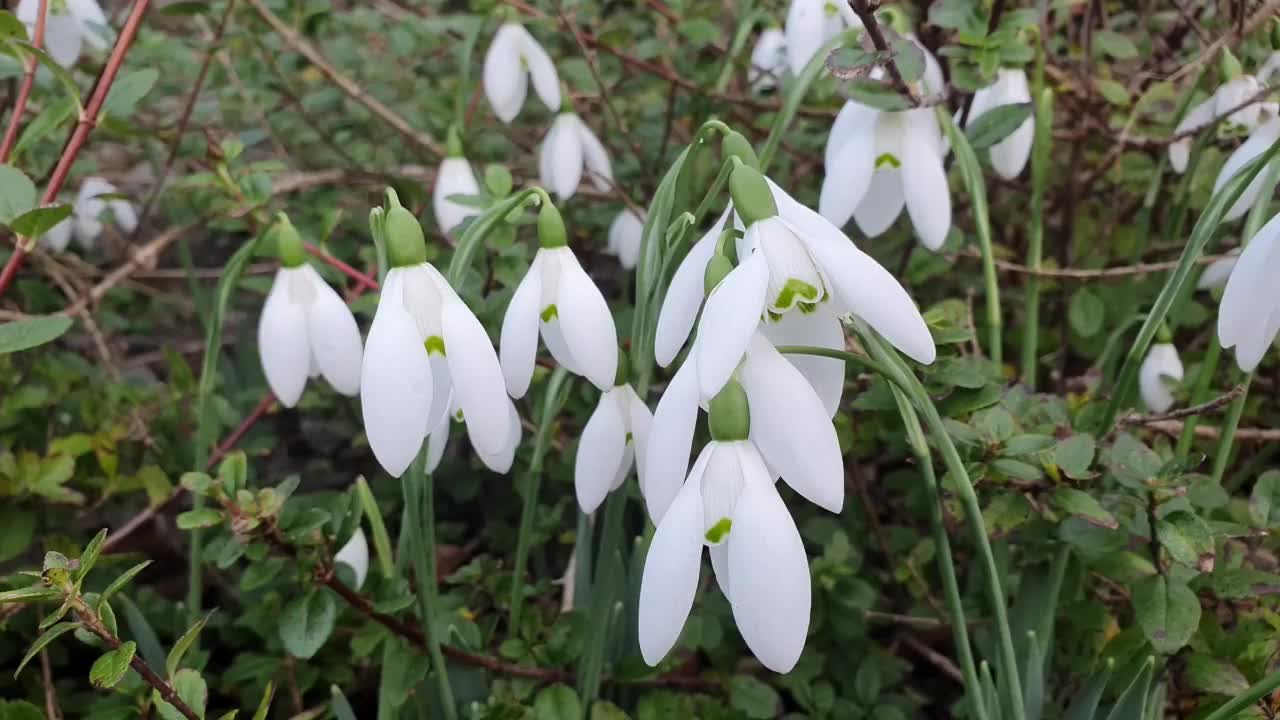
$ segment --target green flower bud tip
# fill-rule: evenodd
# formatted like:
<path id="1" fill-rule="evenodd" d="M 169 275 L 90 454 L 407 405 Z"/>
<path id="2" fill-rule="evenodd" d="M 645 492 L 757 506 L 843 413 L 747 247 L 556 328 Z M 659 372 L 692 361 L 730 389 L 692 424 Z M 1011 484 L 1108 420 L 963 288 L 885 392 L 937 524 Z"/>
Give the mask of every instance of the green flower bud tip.
<path id="1" fill-rule="evenodd" d="M 738 157 L 744 164 L 759 170 L 759 160 L 749 141 L 739 132 L 731 130 L 723 136 L 721 148 L 723 158 Z"/>
<path id="2" fill-rule="evenodd" d="M 452 158 L 459 158 L 464 156 L 462 137 L 459 128 L 455 125 L 451 125 L 448 130 L 446 141 L 446 156 Z"/>
<path id="3" fill-rule="evenodd" d="M 1229 49 L 1224 48 L 1219 59 L 1219 68 L 1222 82 L 1225 82 L 1233 79 L 1241 75 L 1243 71 L 1241 63 Z"/>
<path id="4" fill-rule="evenodd" d="M 562 218 L 558 210 L 549 198 L 544 198 L 540 208 L 537 222 L 538 234 L 541 247 L 550 249 L 567 246 L 567 236 Z"/>
<path id="5" fill-rule="evenodd" d="M 426 262 L 425 237 L 420 224 L 410 211 L 397 204 L 387 210 L 384 226 L 388 260 L 391 268 L 418 265 Z"/>
<path id="6" fill-rule="evenodd" d="M 742 441 L 748 439 L 750 428 L 749 406 L 745 391 L 736 380 L 730 379 L 709 404 L 709 429 L 713 440 L 719 442 Z"/>
<path id="7" fill-rule="evenodd" d="M 729 186 L 734 208 L 747 227 L 755 222 L 776 216 L 778 209 L 764 176 L 757 170 L 744 163 L 736 166 L 730 175 Z"/>
<path id="8" fill-rule="evenodd" d="M 704 272 L 704 292 L 708 294 L 732 271 L 734 267 L 731 261 L 725 256 L 721 254 L 715 254 L 708 263 Z"/>
<path id="9" fill-rule="evenodd" d="M 624 349 L 620 347 L 618 351 L 617 367 L 615 373 L 615 386 L 621 386 L 629 383 L 629 366 L 628 357 Z"/>
<path id="10" fill-rule="evenodd" d="M 303 241 L 285 213 L 282 212 L 278 214 L 277 222 L 274 229 L 278 256 L 285 267 L 294 268 L 301 266 L 307 261 Z"/>

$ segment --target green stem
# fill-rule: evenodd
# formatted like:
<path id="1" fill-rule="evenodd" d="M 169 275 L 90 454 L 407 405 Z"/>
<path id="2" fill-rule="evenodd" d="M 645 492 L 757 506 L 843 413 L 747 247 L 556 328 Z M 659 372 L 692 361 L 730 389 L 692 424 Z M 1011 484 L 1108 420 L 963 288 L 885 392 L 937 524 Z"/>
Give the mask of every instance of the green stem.
<path id="1" fill-rule="evenodd" d="M 776 346 L 778 352 L 784 354 L 799 354 L 831 358 L 857 364 L 878 374 L 896 385 L 897 381 L 889 369 L 880 363 L 868 357 L 851 352 L 816 346 L 788 345 Z"/>
<path id="2" fill-rule="evenodd" d="M 368 518 L 375 550 L 380 570 L 385 579 L 392 579 L 395 575 L 394 558 L 391 548 L 388 534 L 375 499 L 367 482 L 363 476 L 358 476 L 356 482 L 357 492 L 361 503 L 364 515 Z"/>
<path id="3" fill-rule="evenodd" d="M 736 58 L 742 51 L 750 37 L 751 31 L 758 20 L 763 16 L 762 12 L 753 9 L 754 0 L 748 0 L 735 9 L 737 15 L 740 19 L 732 42 L 724 56 L 719 74 L 713 86 L 713 92 L 717 94 L 723 93 L 731 80 Z"/>
<path id="4" fill-rule="evenodd" d="M 1232 402 L 1227 411 L 1214 454 L 1211 478 L 1214 484 L 1220 485 L 1224 476 L 1233 448 L 1233 441 L 1244 409 L 1253 375 L 1251 373 L 1246 375 L 1243 381 L 1243 391 Z"/>
<path id="5" fill-rule="evenodd" d="M 426 471 L 427 444 L 425 440 L 422 447 L 408 470 L 402 477 L 402 487 L 409 514 L 409 529 L 418 592 L 420 620 L 429 655 L 436 678 L 445 720 L 457 720 L 457 710 L 445 660 L 434 624 L 438 607 L 438 596 L 434 515 L 434 491 L 432 475 Z"/>
<path id="6" fill-rule="evenodd" d="M 1247 709 L 1280 687 L 1280 671 L 1275 671 L 1266 676 L 1239 695 L 1225 703 L 1210 714 L 1203 720 L 1232 720 L 1242 711 Z"/>
<path id="7" fill-rule="evenodd" d="M 1054 95 L 1052 89 L 1047 88 L 1038 94 L 1035 118 L 1033 149 L 1031 161 L 1031 180 L 1032 184 L 1031 217 L 1026 264 L 1031 271 L 1027 281 L 1025 307 L 1024 332 L 1022 342 L 1022 380 L 1033 392 L 1037 382 L 1040 290 L 1040 271 L 1044 232 L 1045 195 L 1048 183 L 1052 132 Z"/>
<path id="8" fill-rule="evenodd" d="M 617 575 L 618 563 L 613 559 L 620 546 L 622 530 L 622 516 L 627 499 L 625 490 L 620 489 L 609 495 L 605 503 L 603 528 L 601 533 L 600 548 L 596 558 L 596 568 L 588 619 L 589 639 L 580 669 L 578 683 L 584 714 L 589 712 L 599 693 L 610 616 L 619 582 Z"/>
<path id="9" fill-rule="evenodd" d="M 509 634 L 513 637 L 518 636 L 525 587 L 524 578 L 536 511 L 545 455 L 549 447 L 555 419 L 572 384 L 568 371 L 560 366 L 551 375 L 547 384 L 526 485 L 514 561 L 508 625 Z"/>

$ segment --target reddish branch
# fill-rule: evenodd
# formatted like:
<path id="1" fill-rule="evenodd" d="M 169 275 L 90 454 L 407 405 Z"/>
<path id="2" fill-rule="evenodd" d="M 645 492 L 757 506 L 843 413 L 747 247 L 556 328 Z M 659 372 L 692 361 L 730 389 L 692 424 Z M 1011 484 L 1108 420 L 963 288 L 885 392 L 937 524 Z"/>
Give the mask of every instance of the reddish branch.
<path id="1" fill-rule="evenodd" d="M 150 0 L 136 0 L 104 68 L 95 85 L 89 100 L 54 169 L 47 187 L 40 201 L 40 205 L 47 205 L 55 200 L 67 178 L 74 162 L 82 149 L 89 134 L 96 126 L 100 112 L 150 3 Z M 0 296 L 6 291 L 19 269 L 28 250 L 27 241 L 19 238 L 14 250 L 0 274 Z M 42 7 L 47 4 L 47 0 L 41 0 Z"/>
<path id="2" fill-rule="evenodd" d="M 34 84 L 38 59 L 33 52 L 25 61 L 24 75 L 11 116 L 0 146 L 0 164 L 6 163 L 16 142 L 22 116 Z M 40 0 L 37 13 L 32 44 L 37 49 L 42 49 L 47 19 L 48 0 Z"/>

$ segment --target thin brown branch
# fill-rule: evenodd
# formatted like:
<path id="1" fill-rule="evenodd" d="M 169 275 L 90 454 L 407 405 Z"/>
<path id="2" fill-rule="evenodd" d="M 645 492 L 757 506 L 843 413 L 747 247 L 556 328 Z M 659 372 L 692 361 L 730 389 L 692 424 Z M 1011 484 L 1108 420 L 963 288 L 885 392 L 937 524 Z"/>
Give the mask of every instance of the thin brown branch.
<path id="1" fill-rule="evenodd" d="M 892 51 L 878 24 L 875 14 L 878 4 L 873 4 L 867 0 L 849 0 L 849 6 L 861 21 L 868 36 L 876 50 L 889 55 Z M 883 64 L 896 90 L 910 101 L 913 106 L 919 106 L 921 101 L 917 94 L 905 80 L 900 71 L 895 60 L 891 57 Z"/>
<path id="2" fill-rule="evenodd" d="M 188 720 L 201 720 L 201 716 L 194 711 L 178 694 L 170 683 L 155 673 L 139 655 L 135 653 L 130 662 L 130 666 L 159 694 L 162 699 L 171 705 Z M 75 603 L 75 611 L 85 628 L 101 639 L 114 650 L 119 648 L 124 644 L 116 635 L 109 630 L 93 610 L 82 599 L 76 598 Z"/>
<path id="3" fill-rule="evenodd" d="M 1280 442 L 1280 429 L 1246 428 L 1238 428 L 1234 435 L 1234 439 L 1239 442 L 1269 443 L 1274 442 Z M 1165 420 L 1147 423 L 1145 427 L 1164 433 L 1173 437 L 1179 437 L 1185 424 L 1182 420 Z M 1206 439 L 1216 439 L 1220 437 L 1222 431 L 1217 427 L 1201 425 L 1196 425 L 1195 430 L 1196 437 Z"/>
<path id="4" fill-rule="evenodd" d="M 997 269 L 1008 272 L 1041 277 L 1089 280 L 1118 278 L 1174 270 L 1180 262 L 1176 260 L 1153 263 L 1140 263 L 1132 265 L 1093 269 L 1067 268 L 1044 268 L 1036 269 L 1016 263 L 998 259 L 994 261 Z M 1205 265 L 1232 256 L 1226 255 L 1206 255 L 1197 259 L 1196 264 Z M 980 255 L 976 249 L 970 249 L 952 256 L 956 258 L 962 257 L 980 259 Z"/>
<path id="5" fill-rule="evenodd" d="M 1165 413 L 1145 415 L 1130 415 L 1119 420 L 1119 425 L 1123 426 L 1142 425 L 1149 425 L 1171 420 L 1176 420 L 1216 410 L 1229 404 L 1244 392 L 1245 386 L 1241 384 L 1234 387 L 1228 393 L 1200 404 Z"/>
<path id="6" fill-rule="evenodd" d="M 22 117 L 34 85 L 38 60 L 36 54 L 32 54 L 24 61 L 24 74 L 6 131 L 0 144 L 0 165 L 7 162 L 17 139 Z M 39 0 L 32 42 L 33 48 L 42 49 L 46 26 L 49 0 Z"/>
<path id="7" fill-rule="evenodd" d="M 1250 35 L 1270 19 L 1280 14 L 1280 0 L 1268 0 L 1246 20 L 1231 32 L 1226 34 L 1204 49 L 1196 59 L 1183 65 L 1167 79 L 1171 82 L 1197 71 L 1205 64 L 1212 61 L 1223 48 L 1230 44 Z"/>

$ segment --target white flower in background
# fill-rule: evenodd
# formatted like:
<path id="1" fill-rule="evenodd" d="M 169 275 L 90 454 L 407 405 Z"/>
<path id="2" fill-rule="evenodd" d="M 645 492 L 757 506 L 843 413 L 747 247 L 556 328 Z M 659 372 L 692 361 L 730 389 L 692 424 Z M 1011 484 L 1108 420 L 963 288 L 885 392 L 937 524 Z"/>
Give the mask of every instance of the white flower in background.
<path id="1" fill-rule="evenodd" d="M 611 187 L 613 178 L 611 164 L 605 147 L 589 127 L 574 112 L 562 112 L 557 117 L 544 138 L 540 149 L 539 164 L 541 184 L 552 190 L 562 201 L 575 195 L 585 171 L 592 185 L 601 192 L 606 191 Z"/>
<path id="2" fill-rule="evenodd" d="M 496 115 L 505 123 L 510 123 L 518 114 L 526 99 L 530 80 L 532 80 L 535 92 L 549 110 L 554 112 L 560 109 L 561 103 L 560 81 L 555 66 L 550 57 L 534 37 L 521 24 L 509 22 L 502 25 L 495 35 L 486 55 L 483 72 L 483 85 L 488 100 Z"/>
<path id="3" fill-rule="evenodd" d="M 977 91 L 974 96 L 966 129 L 972 126 L 976 120 L 984 114 L 1001 106 L 1029 103 L 1031 98 L 1025 70 L 1000 68 L 994 83 Z M 1006 179 L 1013 179 L 1021 173 L 1029 158 L 1034 136 L 1033 120 L 1029 117 L 1009 135 L 989 148 L 992 166 L 1000 176 Z"/>
<path id="4" fill-rule="evenodd" d="M 942 246 L 950 230 L 952 209 L 949 187 L 943 160 L 948 149 L 933 108 L 917 108 L 900 111 L 882 111 L 851 100 L 841 109 L 831 129 L 825 151 L 825 174 L 819 200 L 819 212 L 837 226 L 843 226 L 852 217 L 861 231 L 869 237 L 879 236 L 892 225 L 905 206 L 917 237 L 927 249 L 936 250 Z M 920 46 L 926 60 L 922 86 L 930 95 L 944 89 L 941 70 L 930 53 Z"/>
<path id="5" fill-rule="evenodd" d="M 798 76 L 822 45 L 848 27 L 861 29 L 862 23 L 847 2 L 840 0 L 791 0 L 784 30 L 785 51 L 791 71 Z"/>
<path id="6" fill-rule="evenodd" d="M 638 466 L 638 475 L 643 479 L 647 437 L 652 420 L 652 413 L 628 382 L 621 382 L 602 393 L 597 406 L 583 428 L 576 453 L 574 479 L 578 503 L 584 513 L 593 513 L 609 492 L 621 486 L 634 460 Z"/>
<path id="7" fill-rule="evenodd" d="M 516 451 L 523 437 L 523 429 L 514 403 L 508 398 L 507 420 L 508 434 L 506 442 L 497 452 L 487 453 L 476 448 L 476 454 L 489 469 L 500 474 L 507 474 L 513 464 Z M 452 422 L 463 423 L 464 419 L 461 409 L 457 404 L 455 395 L 451 400 L 449 412 L 440 418 L 436 426 L 430 430 L 427 442 L 426 472 L 434 473 L 442 459 L 448 443 Z"/>
<path id="8" fill-rule="evenodd" d="M 751 64 L 748 70 L 748 81 L 753 91 L 760 92 L 777 87 L 788 68 L 785 34 L 781 29 L 771 27 L 762 31 L 753 49 L 750 60 Z"/>
<path id="9" fill-rule="evenodd" d="M 1234 151 L 1227 159 L 1216 178 L 1213 190 L 1215 194 L 1248 163 L 1268 149 L 1280 136 L 1280 117 L 1267 110 L 1269 118 L 1254 131 L 1247 140 Z M 1252 180 L 1224 216 L 1224 220 L 1229 221 L 1237 219 L 1246 214 L 1260 198 L 1267 171 L 1264 167 Z"/>
<path id="10" fill-rule="evenodd" d="M 1227 129 L 1235 128 L 1252 131 L 1268 118 L 1276 114 L 1273 103 L 1253 102 L 1241 108 L 1241 104 L 1251 98 L 1256 98 L 1265 80 L 1258 76 L 1240 75 L 1224 83 L 1208 98 L 1190 109 L 1175 129 L 1175 135 L 1183 135 L 1205 127 L 1224 117 Z M 1193 138 L 1189 135 L 1170 144 L 1168 150 L 1171 167 L 1178 173 L 1185 172 Z M 1264 67 L 1268 78 L 1273 71 Z"/>
<path id="11" fill-rule="evenodd" d="M 613 317 L 603 296 L 566 243 L 563 224 L 554 205 L 544 200 L 538 222 L 541 245 L 527 273 L 515 290 L 503 320 L 500 339 L 501 367 L 508 391 L 513 398 L 524 397 L 533 374 L 539 334 L 556 361 L 571 372 L 586 378 L 602 391 L 613 389 L 618 365 L 617 335 Z"/>
<path id="12" fill-rule="evenodd" d="M 1140 368 L 1139 375 L 1139 386 L 1142 399 L 1148 409 L 1156 413 L 1166 413 L 1176 402 L 1169 384 L 1175 384 L 1183 379 L 1183 366 L 1175 347 L 1168 343 L 1157 343 L 1152 345 Z"/>
<path id="13" fill-rule="evenodd" d="M 644 222 L 644 217 L 635 213 L 631 209 L 624 208 L 616 215 L 609 228 L 608 235 L 607 252 L 618 257 L 620 265 L 626 270 L 634 269 L 638 260 L 642 238 Z"/>
<path id="14" fill-rule="evenodd" d="M 278 253 L 283 265 L 277 272 L 263 308 L 258 327 L 258 341 L 261 365 L 272 392 L 284 407 L 295 407 L 310 376 L 322 375 L 334 389 L 345 395 L 352 396 L 359 394 L 362 348 L 360 332 L 351 310 L 338 294 L 306 260 L 302 241 L 286 216 L 282 214 L 275 230 Z"/>
<path id="15" fill-rule="evenodd" d="M 437 173 L 433 195 L 433 209 L 437 223 L 444 233 L 449 234 L 468 218 L 478 216 L 481 212 L 480 208 L 464 205 L 449 199 L 453 195 L 475 196 L 480 194 L 480 187 L 471 165 L 463 155 L 460 142 L 453 142 L 457 136 L 451 132 L 449 155 L 442 161 Z"/>
<path id="16" fill-rule="evenodd" d="M 354 590 L 360 590 L 367 576 L 369 564 L 369 550 L 366 537 L 362 528 L 358 527 L 348 541 L 334 556 L 334 565 L 345 565 L 351 569 L 355 577 Z"/>
<path id="17" fill-rule="evenodd" d="M 658 664 L 677 642 L 694 601 L 699 579 L 703 546 L 708 546 L 716 580 L 731 605 L 735 621 L 745 642 L 765 667 L 780 673 L 791 671 L 802 653 L 809 624 L 811 604 L 811 584 L 806 553 L 796 525 L 775 487 L 774 476 L 741 422 L 729 427 L 716 416 L 721 412 L 719 397 L 711 407 L 712 441 L 705 447 L 666 511 L 660 517 L 644 564 L 639 600 L 638 632 L 643 658 L 651 665 Z"/>
<path id="18" fill-rule="evenodd" d="M 1260 85 L 1265 86 L 1269 84 L 1274 76 L 1280 72 L 1280 50 L 1273 50 L 1255 74 Z"/>
<path id="19" fill-rule="evenodd" d="M 365 348 L 360 385 L 366 434 L 376 458 L 388 473 L 398 478 L 414 459 L 430 431 L 441 426 L 441 420 L 454 407 L 460 408 L 471 442 L 480 454 L 493 456 L 505 451 L 510 440 L 510 402 L 503 390 L 502 371 L 486 330 L 437 269 L 425 260 L 425 245 L 420 225 L 410 212 L 396 204 L 386 213 L 385 228 L 388 257 L 392 268 L 387 274 Z"/>
<path id="20" fill-rule="evenodd" d="M 1223 289 L 1226 284 L 1237 263 L 1241 248 L 1234 248 L 1224 256 L 1213 261 L 1202 272 L 1197 282 L 1197 289 L 1204 290 Z"/>
<path id="21" fill-rule="evenodd" d="M 73 237 L 83 249 L 90 250 L 94 248 L 104 229 L 103 216 L 108 215 L 123 232 L 130 233 L 136 228 L 138 221 L 136 211 L 129 201 L 122 199 L 105 199 L 101 196 L 115 194 L 119 191 L 114 185 L 100 177 L 86 177 L 82 183 L 70 216 L 51 228 L 41 239 L 41 244 L 48 249 L 60 252 L 65 250 Z"/>
<path id="22" fill-rule="evenodd" d="M 47 6 L 44 42 L 44 50 L 62 67 L 71 67 L 78 60 L 84 42 L 99 50 L 105 50 L 108 46 L 108 29 L 107 19 L 97 0 L 51 0 Z M 40 0 L 20 0 L 15 12 L 17 19 L 26 25 L 29 38 L 33 34 L 39 10 Z"/>
<path id="23" fill-rule="evenodd" d="M 1276 214 L 1247 244 L 1227 282 L 1220 306 L 1218 320 L 1218 335 L 1222 348 L 1235 347 L 1237 363 L 1244 372 L 1252 372 L 1258 365 L 1280 330 L 1280 287 L 1275 280 L 1280 270 L 1280 214 Z"/>

